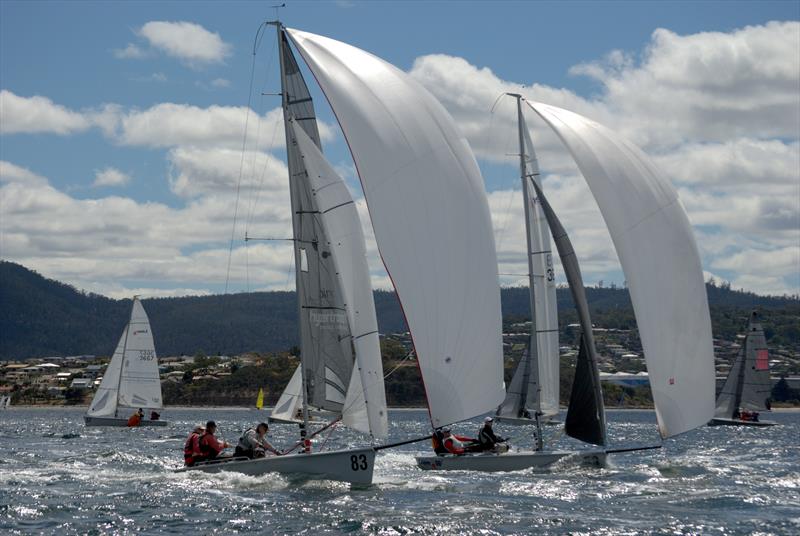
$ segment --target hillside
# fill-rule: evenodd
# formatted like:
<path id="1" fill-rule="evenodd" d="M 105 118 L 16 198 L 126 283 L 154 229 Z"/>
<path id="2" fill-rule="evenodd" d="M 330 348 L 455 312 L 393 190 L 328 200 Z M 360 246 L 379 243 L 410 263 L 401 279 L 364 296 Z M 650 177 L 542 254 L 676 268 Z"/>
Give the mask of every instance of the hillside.
<path id="1" fill-rule="evenodd" d="M 0 265 L 0 359 L 7 359 L 81 354 L 110 355 L 130 312 L 130 300 L 116 300 L 78 290 L 66 284 L 48 279 L 18 264 L 2 261 Z M 151 319 L 157 350 L 160 355 L 196 354 L 236 354 L 248 351 L 267 352 L 285 350 L 297 343 L 295 292 L 256 292 L 213 296 L 145 299 L 143 303 Z M 771 342 L 793 346 L 800 345 L 800 299 L 784 297 L 765 297 L 720 286 L 709 285 L 708 290 L 715 335 L 730 339 L 736 334 L 749 310 L 756 307 L 764 310 L 766 333 Z M 622 328 L 636 327 L 627 290 L 618 288 L 587 288 L 587 294 L 595 325 Z M 379 328 L 384 333 L 406 330 L 396 297 L 393 292 L 376 291 L 375 298 Z M 526 319 L 528 315 L 527 288 L 507 288 L 502 291 L 503 315 L 510 322 Z M 577 321 L 568 289 L 558 289 L 559 315 L 562 326 Z"/>

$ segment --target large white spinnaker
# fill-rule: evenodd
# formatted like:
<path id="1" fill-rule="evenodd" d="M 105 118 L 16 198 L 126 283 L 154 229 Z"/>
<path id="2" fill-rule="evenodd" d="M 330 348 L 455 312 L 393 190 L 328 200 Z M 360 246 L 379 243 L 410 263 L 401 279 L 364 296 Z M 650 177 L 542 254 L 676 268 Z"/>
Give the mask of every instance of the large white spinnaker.
<path id="1" fill-rule="evenodd" d="M 558 135 L 571 153 L 590 188 L 608 228 L 628 283 L 647 366 L 661 436 L 669 437 L 706 424 L 714 413 L 714 364 L 711 324 L 701 263 L 692 228 L 675 189 L 640 149 L 603 126 L 575 113 L 553 106 L 527 101 L 530 105 Z"/>
<path id="2" fill-rule="evenodd" d="M 345 425 L 378 438 L 386 438 L 388 431 L 388 426 L 382 364 L 375 309 L 363 231 L 356 207 L 346 185 L 303 129 L 292 124 L 292 128 L 308 174 L 308 179 L 326 234 L 336 270 L 336 275 L 341 285 L 356 358 L 342 411 L 342 420 Z"/>
<path id="3" fill-rule="evenodd" d="M 162 408 L 161 386 L 157 360 L 150 323 L 146 313 L 138 298 L 134 298 L 130 320 L 123 333 L 117 348 L 106 371 L 88 412 L 88 416 L 108 416 L 117 414 L 119 408 L 139 408 L 158 409 Z"/>
<path id="4" fill-rule="evenodd" d="M 288 33 L 321 86 L 344 132 L 361 180 L 381 256 L 395 286 L 410 329 L 426 389 L 432 425 L 438 427 L 489 412 L 503 401 L 501 313 L 495 247 L 488 204 L 480 171 L 466 140 L 457 130 L 452 119 L 437 100 L 406 73 L 371 54 L 342 42 L 289 28 Z"/>

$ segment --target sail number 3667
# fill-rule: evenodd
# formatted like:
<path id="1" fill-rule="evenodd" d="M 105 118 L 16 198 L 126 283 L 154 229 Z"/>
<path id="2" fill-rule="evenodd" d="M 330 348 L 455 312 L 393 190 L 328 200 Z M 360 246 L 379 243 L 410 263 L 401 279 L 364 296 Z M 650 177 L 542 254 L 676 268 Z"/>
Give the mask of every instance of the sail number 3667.
<path id="1" fill-rule="evenodd" d="M 140 350 L 139 353 L 139 359 L 143 361 L 150 361 L 154 359 L 155 359 L 155 354 L 153 350 Z"/>
<path id="2" fill-rule="evenodd" d="M 368 464 L 366 456 L 363 454 L 359 455 L 351 455 L 350 458 L 351 464 L 351 468 L 353 471 L 366 470 L 368 469 Z"/>

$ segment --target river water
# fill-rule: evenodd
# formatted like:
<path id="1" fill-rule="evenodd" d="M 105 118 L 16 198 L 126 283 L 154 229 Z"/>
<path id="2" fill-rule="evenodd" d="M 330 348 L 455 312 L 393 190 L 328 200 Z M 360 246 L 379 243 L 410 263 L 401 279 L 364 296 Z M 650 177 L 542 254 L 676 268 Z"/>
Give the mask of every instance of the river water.
<path id="1" fill-rule="evenodd" d="M 182 462 L 182 444 L 192 424 L 214 418 L 224 438 L 234 443 L 243 427 L 265 419 L 263 411 L 225 409 L 169 409 L 162 413 L 172 424 L 165 429 L 85 428 L 82 421 L 83 408 L 10 408 L 0 413 L 0 534 L 262 533 L 267 534 L 654 534 L 800 534 L 800 412 L 777 412 L 769 417 L 782 425 L 770 428 L 706 427 L 663 442 L 663 449 L 611 455 L 608 468 L 600 469 L 563 463 L 550 470 L 494 474 L 459 472 L 440 473 L 417 470 L 413 456 L 428 449 L 425 442 L 378 453 L 373 486 L 353 490 L 346 484 L 271 475 L 252 477 L 232 474 L 172 473 Z M 611 445 L 659 444 L 653 411 L 608 411 Z M 425 411 L 391 411 L 390 442 L 428 434 Z M 269 435 L 276 446 L 290 446 L 296 439 L 296 426 L 273 425 Z M 325 448 L 363 445 L 362 439 L 346 430 L 336 430 Z M 548 446 L 566 449 L 578 445 L 555 426 L 547 426 Z M 498 426 L 501 435 L 513 436 L 517 445 L 531 444 L 524 428 Z M 475 433 L 477 421 L 459 426 L 456 432 Z"/>

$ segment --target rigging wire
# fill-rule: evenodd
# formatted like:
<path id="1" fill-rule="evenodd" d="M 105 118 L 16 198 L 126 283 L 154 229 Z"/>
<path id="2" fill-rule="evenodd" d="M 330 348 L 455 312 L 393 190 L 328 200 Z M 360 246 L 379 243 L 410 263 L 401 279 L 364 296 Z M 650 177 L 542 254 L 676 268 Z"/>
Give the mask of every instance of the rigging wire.
<path id="1" fill-rule="evenodd" d="M 265 27 L 265 22 L 259 26 L 255 37 L 251 63 L 251 68 L 246 113 L 240 163 L 237 184 L 233 218 L 229 246 L 229 253 L 227 263 L 224 294 L 228 294 L 232 256 L 237 220 L 240 196 L 241 184 L 243 173 L 249 123 L 249 118 L 252 99 L 256 61 L 256 55 L 259 42 L 260 43 L 262 31 Z"/>

